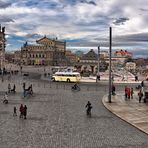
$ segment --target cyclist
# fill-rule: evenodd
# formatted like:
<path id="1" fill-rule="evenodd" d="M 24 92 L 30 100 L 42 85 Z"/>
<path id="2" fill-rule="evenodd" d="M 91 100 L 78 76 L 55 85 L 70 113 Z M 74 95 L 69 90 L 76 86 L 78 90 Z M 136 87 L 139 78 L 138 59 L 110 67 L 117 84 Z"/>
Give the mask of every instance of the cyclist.
<path id="1" fill-rule="evenodd" d="M 78 84 L 76 82 L 73 87 L 73 89 L 77 90 L 76 89 L 78 88 Z"/>

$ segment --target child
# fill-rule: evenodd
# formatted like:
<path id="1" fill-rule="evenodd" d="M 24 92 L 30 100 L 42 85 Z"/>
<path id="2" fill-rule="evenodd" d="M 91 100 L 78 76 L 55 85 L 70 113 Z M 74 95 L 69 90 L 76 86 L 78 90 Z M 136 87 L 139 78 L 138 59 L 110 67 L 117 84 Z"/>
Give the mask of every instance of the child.
<path id="1" fill-rule="evenodd" d="M 16 113 L 17 109 L 14 105 L 14 111 L 13 116 L 17 116 L 17 111 Z"/>

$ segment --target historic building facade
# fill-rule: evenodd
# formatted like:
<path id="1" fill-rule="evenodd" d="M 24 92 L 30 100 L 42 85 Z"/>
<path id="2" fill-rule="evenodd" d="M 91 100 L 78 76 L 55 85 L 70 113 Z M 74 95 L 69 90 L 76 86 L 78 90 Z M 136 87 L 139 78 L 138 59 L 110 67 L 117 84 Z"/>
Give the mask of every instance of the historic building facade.
<path id="1" fill-rule="evenodd" d="M 114 56 L 119 57 L 132 57 L 132 53 L 126 50 L 121 50 L 123 49 L 120 50 L 115 52 L 114 55 Z"/>
<path id="2" fill-rule="evenodd" d="M 132 58 L 133 54 L 132 53 L 127 51 L 128 50 L 121 50 L 123 49 L 115 51 L 113 55 L 112 56 L 112 64 L 114 65 L 118 65 L 122 64 L 123 65 L 128 58 Z M 107 63 L 109 63 L 109 55 L 104 58 Z"/>
<path id="3" fill-rule="evenodd" d="M 76 67 L 80 72 L 84 71 L 88 71 L 92 74 L 96 74 L 97 73 L 98 65 L 98 56 L 92 48 L 88 53 L 85 54 L 79 59 L 77 65 L 76 63 Z M 132 58 L 132 53 L 125 50 L 119 50 L 121 51 L 116 51 L 112 57 L 112 66 L 114 67 L 115 65 L 124 64 L 125 62 L 128 58 Z M 104 71 L 108 69 L 109 61 L 109 55 L 108 51 L 100 51 L 100 61 L 99 63 L 100 67 L 100 71 Z"/>
<path id="4" fill-rule="evenodd" d="M 21 58 L 21 51 L 15 51 L 13 55 L 13 60 L 12 58 L 13 62 L 13 63 L 18 64 L 20 64 Z"/>
<path id="5" fill-rule="evenodd" d="M 94 73 L 94 75 L 97 71 L 98 56 L 94 51 L 92 48 L 88 53 L 85 54 L 81 57 L 80 58 L 78 62 L 75 67 L 79 70 L 78 71 L 83 73 L 86 72 Z"/>
<path id="6" fill-rule="evenodd" d="M 69 62 L 72 66 L 76 64 L 78 60 L 78 56 L 77 58 L 76 54 L 72 53 L 70 50 L 66 50 L 66 54 L 65 52 L 66 57 L 69 61 Z"/>
<path id="7" fill-rule="evenodd" d="M 35 45 L 28 45 L 27 41 L 21 48 L 21 63 L 25 65 L 45 65 L 62 66 L 66 66 L 68 64 L 68 60 L 67 60 L 65 55 L 66 49 L 66 42 L 60 41 L 56 39 L 50 39 L 45 36 L 45 37 L 42 38 L 36 41 L 37 44 Z"/>
<path id="8" fill-rule="evenodd" d="M 85 75 L 85 74 L 87 75 L 88 74 L 92 74 L 96 75 L 98 71 L 98 53 L 97 55 L 93 49 L 92 49 L 87 53 L 82 55 L 79 59 L 75 66 L 78 71 Z M 100 59 L 99 63 L 100 71 L 105 71 L 107 69 L 108 65 L 105 61 L 104 59 L 107 55 L 108 57 L 108 53 L 103 51 L 101 52 L 100 53 Z"/>
<path id="9" fill-rule="evenodd" d="M 1 27 L 1 24 L 0 26 L 0 67 L 2 70 L 5 66 L 5 41 L 6 43 L 5 34 L 5 27 Z"/>

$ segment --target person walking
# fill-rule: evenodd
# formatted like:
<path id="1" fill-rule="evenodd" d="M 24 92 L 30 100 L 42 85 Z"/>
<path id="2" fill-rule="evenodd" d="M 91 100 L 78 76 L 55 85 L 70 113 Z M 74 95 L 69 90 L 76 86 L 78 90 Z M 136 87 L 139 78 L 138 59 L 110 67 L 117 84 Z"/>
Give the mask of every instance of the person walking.
<path id="1" fill-rule="evenodd" d="M 8 87 L 8 93 L 12 92 L 11 91 L 11 86 L 9 82 Z"/>
<path id="2" fill-rule="evenodd" d="M 92 106 L 90 102 L 91 101 L 88 101 L 85 107 L 86 108 L 87 108 L 86 112 L 87 116 L 91 117 L 91 112 Z"/>
<path id="3" fill-rule="evenodd" d="M 134 92 L 132 87 L 131 89 L 131 93 L 130 91 L 131 97 L 132 100 L 133 98 L 133 96 Z"/>
<path id="4" fill-rule="evenodd" d="M 128 99 L 130 99 L 131 93 L 130 87 L 129 89 L 128 87 L 127 92 Z"/>
<path id="5" fill-rule="evenodd" d="M 97 74 L 96 78 L 96 82 L 100 81 L 100 74 Z"/>
<path id="6" fill-rule="evenodd" d="M 28 89 L 30 95 L 33 95 L 33 91 L 32 84 L 31 84 Z"/>
<path id="7" fill-rule="evenodd" d="M 138 77 L 139 76 L 135 75 L 135 81 L 138 81 Z"/>
<path id="8" fill-rule="evenodd" d="M 14 109 L 13 116 L 17 116 L 17 109 L 14 105 Z"/>
<path id="9" fill-rule="evenodd" d="M 23 118 L 24 114 L 24 108 L 22 103 L 19 110 L 20 112 L 20 118 Z"/>
<path id="10" fill-rule="evenodd" d="M 140 88 L 140 91 L 138 93 L 139 99 L 139 103 L 140 103 L 143 96 L 142 90 Z"/>
<path id="11" fill-rule="evenodd" d="M 15 83 L 13 86 L 13 89 L 10 91 L 15 93 L 16 89 Z"/>
<path id="12" fill-rule="evenodd" d="M 144 87 L 144 79 L 141 83 L 141 87 Z"/>
<path id="13" fill-rule="evenodd" d="M 127 99 L 127 98 L 128 94 L 127 96 L 128 92 L 128 87 L 126 85 L 124 90 L 125 92 L 125 99 Z"/>
<path id="14" fill-rule="evenodd" d="M 25 104 L 24 109 L 24 119 L 28 119 L 26 118 L 27 114 L 27 106 Z"/>
<path id="15" fill-rule="evenodd" d="M 116 95 L 115 91 L 116 89 L 114 83 L 112 86 L 112 95 Z"/>
<path id="16" fill-rule="evenodd" d="M 23 90 L 25 90 L 26 84 L 24 81 L 23 86 Z"/>
<path id="17" fill-rule="evenodd" d="M 25 99 L 26 95 L 26 83 L 24 81 L 23 86 L 23 96 Z"/>
<path id="18" fill-rule="evenodd" d="M 125 81 L 125 78 L 123 74 L 122 79 L 122 81 Z"/>

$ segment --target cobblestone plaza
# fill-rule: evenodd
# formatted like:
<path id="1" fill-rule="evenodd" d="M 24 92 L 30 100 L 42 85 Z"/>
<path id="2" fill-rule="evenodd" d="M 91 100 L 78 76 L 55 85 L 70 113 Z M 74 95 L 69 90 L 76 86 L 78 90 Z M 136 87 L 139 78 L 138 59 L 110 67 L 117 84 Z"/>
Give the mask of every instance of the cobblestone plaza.
<path id="1" fill-rule="evenodd" d="M 148 148 L 148 136 L 132 126 L 125 122 L 120 119 L 108 111 L 103 105 L 101 100 L 103 96 L 108 92 L 107 87 L 102 85 L 96 85 L 88 87 L 89 84 L 82 86 L 81 92 L 71 92 L 71 86 L 72 84 L 52 83 L 41 81 L 42 80 L 32 81 L 31 79 L 25 80 L 27 86 L 31 83 L 33 83 L 33 87 L 35 93 L 33 97 L 27 98 L 22 98 L 22 84 L 23 80 L 19 77 L 15 77 L 11 82 L 11 84 L 16 84 L 16 94 L 12 94 L 8 96 L 9 104 L 5 105 L 0 102 L 0 142 L 1 148 L 65 148 L 114 148 L 118 147 L 135 148 Z M 17 116 L 13 118 L 13 107 L 16 106 L 18 115 L 19 115 L 19 107 L 21 103 L 28 106 L 27 120 L 21 119 Z M 92 113 L 92 118 L 87 118 L 85 112 L 85 106 L 88 100 L 90 100 L 93 106 Z M 8 82 L 1 83 L 0 94 L 1 100 L 3 97 L 4 91 L 6 91 Z"/>

